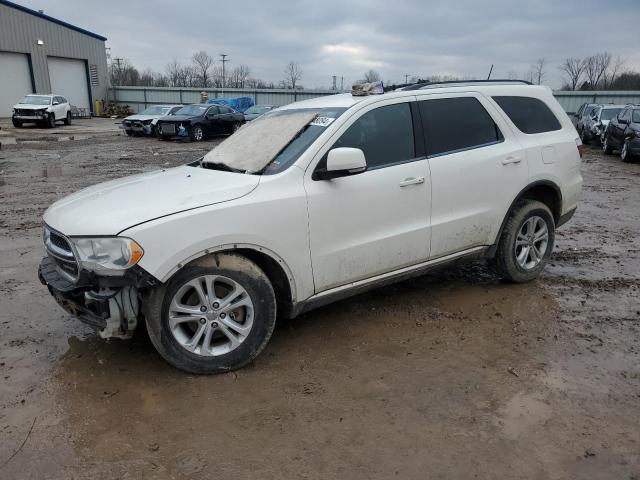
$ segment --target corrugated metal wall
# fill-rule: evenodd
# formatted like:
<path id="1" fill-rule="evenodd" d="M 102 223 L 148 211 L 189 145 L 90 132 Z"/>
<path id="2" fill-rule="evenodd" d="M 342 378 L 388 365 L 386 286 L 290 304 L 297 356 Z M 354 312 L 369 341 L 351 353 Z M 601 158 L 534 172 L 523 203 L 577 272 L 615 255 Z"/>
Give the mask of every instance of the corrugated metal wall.
<path id="1" fill-rule="evenodd" d="M 241 96 L 251 96 L 257 104 L 269 104 L 279 106 L 294 102 L 316 97 L 335 94 L 339 92 L 324 90 L 303 90 L 297 91 L 278 89 L 269 90 L 265 89 L 223 89 L 174 88 L 154 87 L 113 87 L 109 96 L 111 102 L 129 104 L 135 112 L 139 112 L 149 105 L 156 104 L 177 104 L 200 103 L 200 91 L 206 91 L 210 98 L 231 98 Z M 554 95 L 566 112 L 571 113 L 576 112 L 580 105 L 587 102 L 594 103 L 640 103 L 640 91 L 555 91 Z"/>
<path id="2" fill-rule="evenodd" d="M 333 91 L 323 90 L 300 90 L 295 91 L 283 89 L 211 89 L 189 88 L 141 87 L 115 87 L 111 89 L 109 97 L 111 102 L 129 104 L 136 113 L 142 110 L 147 106 L 154 104 L 184 104 L 200 102 L 200 92 L 206 91 L 210 99 L 217 98 L 232 98 L 242 96 L 251 96 L 257 104 L 282 106 L 293 102 L 338 93 Z"/>
<path id="3" fill-rule="evenodd" d="M 35 85 L 36 93 L 52 93 L 49 76 L 47 61 L 47 57 L 51 56 L 84 60 L 90 65 L 96 65 L 98 72 L 98 86 L 91 86 L 91 94 L 94 101 L 107 98 L 108 82 L 105 42 L 80 32 L 4 4 L 0 3 L 0 51 L 30 54 L 33 78 Z M 44 45 L 38 45 L 37 40 L 42 40 Z"/>

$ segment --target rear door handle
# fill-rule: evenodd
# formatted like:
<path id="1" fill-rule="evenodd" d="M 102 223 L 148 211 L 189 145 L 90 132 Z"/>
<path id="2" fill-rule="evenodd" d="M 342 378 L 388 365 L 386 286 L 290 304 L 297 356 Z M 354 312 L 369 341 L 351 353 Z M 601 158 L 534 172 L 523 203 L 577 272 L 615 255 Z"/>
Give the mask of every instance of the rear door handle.
<path id="1" fill-rule="evenodd" d="M 399 187 L 404 187 L 412 185 L 416 185 L 424 183 L 425 180 L 424 177 L 410 177 L 412 178 L 407 178 L 399 183 Z"/>
<path id="2" fill-rule="evenodd" d="M 506 156 L 501 162 L 503 165 L 514 164 L 520 163 L 522 161 L 522 157 L 518 156 Z"/>

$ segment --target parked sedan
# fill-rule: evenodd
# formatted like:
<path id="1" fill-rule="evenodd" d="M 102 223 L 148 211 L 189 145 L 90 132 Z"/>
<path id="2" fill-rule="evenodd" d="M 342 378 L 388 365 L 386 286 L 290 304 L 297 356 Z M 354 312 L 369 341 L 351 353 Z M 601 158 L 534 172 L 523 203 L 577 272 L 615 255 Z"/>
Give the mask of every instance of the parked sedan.
<path id="1" fill-rule="evenodd" d="M 251 121 L 267 112 L 273 110 L 271 109 L 277 108 L 273 105 L 254 105 L 246 110 L 244 113 L 244 117 L 245 121 Z"/>
<path id="2" fill-rule="evenodd" d="M 615 149 L 620 150 L 620 156 L 623 161 L 629 161 L 635 156 L 640 154 L 640 103 L 633 105 L 627 105 L 616 117 L 612 118 L 608 125 L 603 139 L 602 148 L 605 154 L 610 154 Z"/>
<path id="3" fill-rule="evenodd" d="M 594 140 L 600 142 L 603 135 L 611 119 L 616 116 L 624 107 L 624 105 L 604 105 L 596 108 L 589 118 L 586 119 L 581 134 L 581 139 L 584 145 Z"/>
<path id="4" fill-rule="evenodd" d="M 173 137 L 189 137 L 194 141 L 200 141 L 207 137 L 222 134 L 230 134 L 236 131 L 244 122 L 244 115 L 226 106 L 221 105 L 194 104 L 181 107 L 174 115 L 162 117 L 158 121 L 157 126 L 160 138 L 167 141 Z"/>
<path id="5" fill-rule="evenodd" d="M 122 123 L 121 127 L 128 136 L 139 134 L 156 135 L 156 125 L 158 120 L 165 116 L 172 115 L 181 108 L 184 106 L 182 105 L 154 105 L 137 114 L 125 118 Z"/>

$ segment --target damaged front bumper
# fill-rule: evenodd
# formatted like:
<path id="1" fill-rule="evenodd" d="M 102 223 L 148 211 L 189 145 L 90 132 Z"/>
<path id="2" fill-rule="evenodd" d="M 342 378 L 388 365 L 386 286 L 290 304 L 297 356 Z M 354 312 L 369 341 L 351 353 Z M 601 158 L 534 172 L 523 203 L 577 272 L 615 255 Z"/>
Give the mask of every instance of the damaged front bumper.
<path id="1" fill-rule="evenodd" d="M 125 275 L 120 277 L 99 276 L 92 272 L 81 270 L 76 281 L 71 281 L 61 274 L 55 261 L 51 257 L 47 256 L 42 259 L 38 271 L 38 276 L 42 284 L 46 286 L 53 297 L 64 310 L 98 331 L 101 337 L 106 338 L 116 337 L 121 338 L 129 338 L 135 329 L 140 315 L 140 297 L 143 291 L 156 285 L 156 280 L 141 268 L 136 266 L 127 271 Z"/>

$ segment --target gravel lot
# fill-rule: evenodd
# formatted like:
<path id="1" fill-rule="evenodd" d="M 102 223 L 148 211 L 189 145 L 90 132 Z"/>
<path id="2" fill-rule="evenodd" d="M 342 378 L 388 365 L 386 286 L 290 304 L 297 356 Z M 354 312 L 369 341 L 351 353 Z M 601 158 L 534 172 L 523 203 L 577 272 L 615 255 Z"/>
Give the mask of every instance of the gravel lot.
<path id="1" fill-rule="evenodd" d="M 192 161 L 213 147 L 219 139 L 199 144 L 120 136 L 113 120 L 92 120 L 53 130 L 25 129 L 17 132 L 1 124 L 0 170 L 0 478 L 149 479 L 190 478 L 349 478 L 640 479 L 640 163 L 622 164 L 617 156 L 606 156 L 588 146 L 583 166 L 584 198 L 574 219 L 559 231 L 554 256 L 542 279 L 527 285 L 501 284 L 481 263 L 442 271 L 347 300 L 280 324 L 265 352 L 248 368 L 222 376 L 194 377 L 175 370 L 159 358 L 142 330 L 131 342 L 99 340 L 89 328 L 62 312 L 35 276 L 41 254 L 41 216 L 46 206 L 69 193 L 104 180 Z"/>

